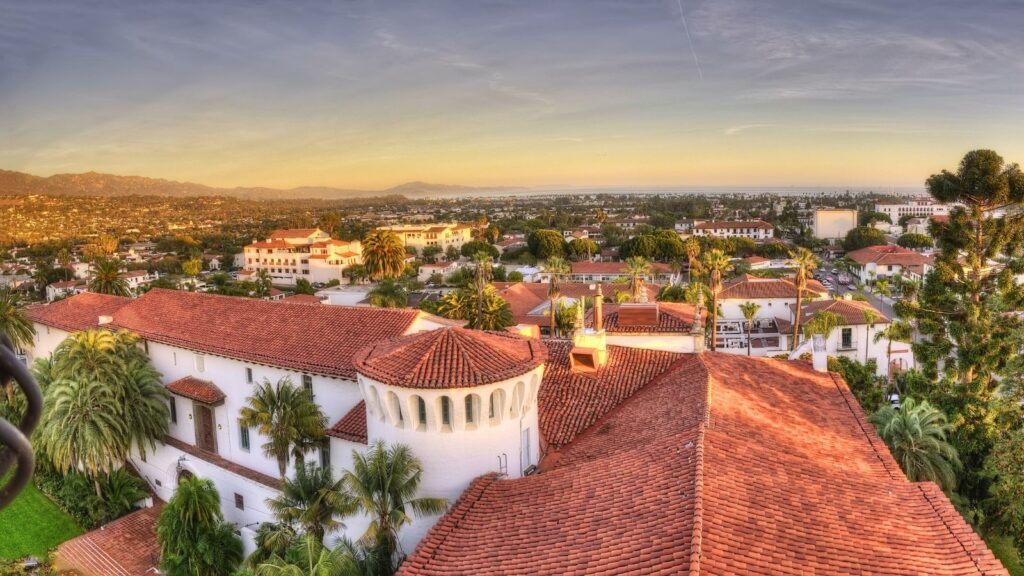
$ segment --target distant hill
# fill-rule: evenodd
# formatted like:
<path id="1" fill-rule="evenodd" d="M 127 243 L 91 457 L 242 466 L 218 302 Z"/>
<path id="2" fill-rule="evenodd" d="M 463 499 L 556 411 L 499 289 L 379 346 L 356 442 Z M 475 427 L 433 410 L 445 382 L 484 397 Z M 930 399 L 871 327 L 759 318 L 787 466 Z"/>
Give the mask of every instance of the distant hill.
<path id="1" fill-rule="evenodd" d="M 136 195 L 177 197 L 226 196 L 263 200 L 312 198 L 319 199 L 332 199 L 400 195 L 411 198 L 459 194 L 469 195 L 479 193 L 524 190 L 516 187 L 474 187 L 416 182 L 412 182 L 381 190 L 368 190 L 307 186 L 288 189 L 279 189 L 260 187 L 217 188 L 199 184 L 136 176 L 123 176 L 90 172 L 78 174 L 57 174 L 46 178 L 21 172 L 0 170 L 0 195 L 22 195 L 97 196 L 112 197 Z"/>

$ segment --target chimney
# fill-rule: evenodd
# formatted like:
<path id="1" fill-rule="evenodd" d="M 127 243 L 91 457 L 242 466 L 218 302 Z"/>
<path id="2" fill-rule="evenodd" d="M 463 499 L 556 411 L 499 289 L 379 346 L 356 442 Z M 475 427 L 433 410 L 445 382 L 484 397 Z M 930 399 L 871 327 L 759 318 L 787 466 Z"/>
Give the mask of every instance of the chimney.
<path id="1" fill-rule="evenodd" d="M 109 324 L 113 322 L 113 317 L 110 315 L 100 315 L 98 318 L 98 325 L 103 326 Z"/>
<path id="2" fill-rule="evenodd" d="M 598 283 L 595 297 L 593 310 L 594 318 L 594 330 L 597 332 L 603 332 L 603 297 L 602 284 Z"/>
<path id="3" fill-rule="evenodd" d="M 827 361 L 827 355 L 825 341 L 825 337 L 819 333 L 812 336 L 812 366 L 815 371 L 822 372 L 828 372 Z"/>
<path id="4" fill-rule="evenodd" d="M 570 352 L 570 362 L 572 371 L 579 373 L 595 373 L 607 363 L 606 335 L 604 331 L 597 332 L 586 330 L 575 333 L 574 338 L 574 346 Z"/>

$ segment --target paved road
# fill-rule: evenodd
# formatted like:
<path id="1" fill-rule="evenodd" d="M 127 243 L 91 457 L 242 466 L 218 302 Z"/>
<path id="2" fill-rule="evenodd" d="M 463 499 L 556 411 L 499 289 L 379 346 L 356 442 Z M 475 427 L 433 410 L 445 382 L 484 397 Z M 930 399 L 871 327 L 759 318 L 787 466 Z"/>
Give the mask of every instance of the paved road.
<path id="1" fill-rule="evenodd" d="M 891 299 L 883 299 L 871 294 L 870 295 L 865 289 L 864 294 L 875 308 L 891 319 L 896 317 L 893 308 Z M 832 292 L 837 295 L 842 295 L 849 292 L 856 292 L 856 290 L 852 285 L 844 286 L 838 283 L 835 279 L 835 275 L 829 273 L 824 277 L 831 277 L 833 287 Z M 830 270 L 830 268 L 823 267 L 824 270 Z"/>

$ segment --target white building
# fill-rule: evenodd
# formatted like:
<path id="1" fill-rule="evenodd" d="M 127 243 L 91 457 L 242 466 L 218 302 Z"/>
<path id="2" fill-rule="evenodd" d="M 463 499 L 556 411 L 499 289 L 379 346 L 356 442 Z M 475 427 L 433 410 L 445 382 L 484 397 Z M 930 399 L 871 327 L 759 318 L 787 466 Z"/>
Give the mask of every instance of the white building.
<path id="1" fill-rule="evenodd" d="M 261 269 L 267 270 L 273 283 L 294 285 L 300 277 L 312 283 L 324 283 L 334 280 L 342 280 L 343 269 L 361 262 L 362 244 L 357 241 L 348 242 L 331 238 L 329 234 L 318 229 L 289 229 L 275 230 L 266 240 L 251 243 L 243 248 L 244 271 L 252 273 Z"/>
<path id="2" fill-rule="evenodd" d="M 724 285 L 718 296 L 720 314 L 717 321 L 716 351 L 746 354 L 749 345 L 751 355 L 758 356 L 774 355 L 789 349 L 792 327 L 791 308 L 796 302 L 797 289 L 790 278 L 760 278 L 747 273 Z M 828 296 L 828 290 L 816 280 L 808 280 L 804 294 L 805 300 L 819 300 Z M 742 304 L 756 303 L 759 307 L 755 314 L 753 325 L 749 327 L 741 309 Z"/>
<path id="3" fill-rule="evenodd" d="M 119 274 L 119 278 L 123 279 L 132 294 L 138 294 L 140 288 L 148 285 L 159 277 L 159 273 L 151 273 L 145 270 L 133 270 Z"/>
<path id="4" fill-rule="evenodd" d="M 847 357 L 862 362 L 872 359 L 876 361 L 876 373 L 881 376 L 887 375 L 890 368 L 901 371 L 915 367 L 910 344 L 902 342 L 891 342 L 884 338 L 876 340 L 877 335 L 889 327 L 891 320 L 867 302 L 848 299 L 820 300 L 802 304 L 801 323 L 804 324 L 820 313 L 828 311 L 835 314 L 842 319 L 843 324 L 834 330 L 825 338 L 826 350 L 829 356 L 838 357 Z M 874 316 L 874 324 L 868 324 L 865 311 Z M 795 313 L 795 304 L 791 308 Z"/>
<path id="5" fill-rule="evenodd" d="M 472 225 L 468 224 L 446 223 L 442 224 L 406 224 L 382 227 L 383 229 L 390 230 L 399 236 L 405 246 L 414 248 L 421 253 L 424 247 L 435 246 L 445 251 L 450 247 L 460 250 L 463 244 L 472 240 Z"/>
<path id="6" fill-rule="evenodd" d="M 920 253 L 894 245 L 880 245 L 867 247 L 847 253 L 846 256 L 853 264 L 850 271 L 860 282 L 867 283 L 872 282 L 877 279 L 888 278 L 899 275 L 904 275 L 906 270 L 920 271 L 924 265 L 929 263 L 929 259 Z"/>
<path id="7" fill-rule="evenodd" d="M 761 220 L 751 221 L 698 221 L 693 225 L 692 232 L 693 236 L 712 236 L 728 238 L 737 237 L 743 237 L 758 241 L 766 240 L 774 237 L 774 228 L 771 224 Z"/>
<path id="8" fill-rule="evenodd" d="M 858 223 L 858 215 L 857 210 L 851 209 L 840 209 L 820 208 L 815 210 L 814 215 L 813 233 L 816 238 L 823 239 L 843 239 L 849 231 L 856 227 Z"/>
<path id="9" fill-rule="evenodd" d="M 67 281 L 55 282 L 46 286 L 45 290 L 47 303 L 58 299 L 88 291 L 88 283 L 83 280 L 71 280 Z"/>
<path id="10" fill-rule="evenodd" d="M 918 199 L 899 204 L 875 204 L 875 211 L 888 215 L 893 224 L 898 224 L 899 219 L 904 216 L 922 217 L 927 218 L 933 216 L 949 216 L 952 206 L 945 204 L 935 202 L 930 199 Z"/>

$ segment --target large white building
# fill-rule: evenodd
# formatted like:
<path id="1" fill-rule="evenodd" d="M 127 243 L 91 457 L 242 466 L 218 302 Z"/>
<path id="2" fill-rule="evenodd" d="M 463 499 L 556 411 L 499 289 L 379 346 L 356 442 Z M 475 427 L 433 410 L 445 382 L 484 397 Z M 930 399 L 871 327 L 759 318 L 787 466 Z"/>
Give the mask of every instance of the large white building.
<path id="1" fill-rule="evenodd" d="M 898 224 L 899 219 L 904 216 L 922 217 L 927 218 L 933 216 L 947 216 L 950 214 L 951 206 L 946 204 L 938 203 L 930 199 L 916 199 L 904 203 L 896 204 L 887 203 L 875 205 L 875 211 L 888 215 L 893 224 Z"/>
<path id="2" fill-rule="evenodd" d="M 899 275 L 905 275 L 909 271 L 920 272 L 924 266 L 930 263 L 930 259 L 915 251 L 893 245 L 881 245 L 867 247 L 847 253 L 846 256 L 852 263 L 850 271 L 861 282 L 866 283 Z"/>
<path id="3" fill-rule="evenodd" d="M 858 210 L 850 209 L 842 209 L 820 208 L 815 210 L 814 215 L 813 232 L 815 237 L 821 239 L 843 239 L 849 231 L 858 226 Z"/>
<path id="4" fill-rule="evenodd" d="M 729 238 L 736 237 L 743 237 L 758 241 L 774 238 L 774 227 L 769 223 L 762 220 L 754 220 L 752 221 L 696 221 L 692 228 L 692 235 L 697 236 L 712 236 Z"/>
<path id="5" fill-rule="evenodd" d="M 332 467 L 336 477 L 351 464 L 351 454 L 378 440 L 408 445 L 423 467 L 421 495 L 447 497 L 450 506 L 441 519 L 416 517 L 399 535 L 409 556 L 398 573 L 411 576 L 466 574 L 701 574 L 742 572 L 748 574 L 813 571 L 906 574 L 1003 573 L 997 561 L 934 483 L 907 481 L 839 376 L 813 371 L 808 363 L 613 344 L 607 325 L 580 329 L 572 340 L 536 340 L 511 334 L 468 331 L 417 311 L 292 304 L 156 289 L 135 300 L 86 293 L 28 311 L 38 333 L 32 355 L 47 356 L 70 332 L 100 327 L 137 332 L 173 399 L 170 434 L 156 450 L 130 459 L 160 498 L 170 498 L 180 478 L 194 476 L 214 481 L 226 520 L 235 524 L 250 551 L 258 525 L 273 519 L 265 500 L 278 494 L 278 466 L 260 450 L 265 438 L 239 425 L 239 411 L 258 382 L 286 377 L 309 391 L 331 421 L 328 444 L 305 458 Z M 102 529 L 107 538 L 92 540 L 89 555 L 58 551 L 64 560 L 103 557 L 109 574 L 122 565 L 116 550 L 97 549 L 121 530 L 140 539 L 148 528 L 118 521 Z M 368 519 L 354 516 L 328 538 L 360 538 Z M 636 328 L 617 308 L 619 328 Z M 840 541 L 831 536 L 838 530 L 855 538 Z"/>
<path id="6" fill-rule="evenodd" d="M 436 224 L 405 224 L 382 227 L 383 229 L 390 230 L 399 236 L 406 247 L 414 248 L 419 252 L 429 246 L 436 246 L 446 251 L 450 246 L 460 250 L 463 244 L 472 240 L 472 224 L 444 223 Z"/>
<path id="7" fill-rule="evenodd" d="M 328 282 L 332 280 L 341 280 L 343 271 L 348 267 L 360 263 L 362 250 L 360 241 L 345 241 L 332 239 L 328 233 L 317 229 L 287 229 L 275 230 L 265 241 L 256 241 L 244 247 L 242 264 L 245 272 L 252 273 L 262 269 L 267 271 L 274 283 L 292 285 L 300 278 L 313 282 Z"/>

